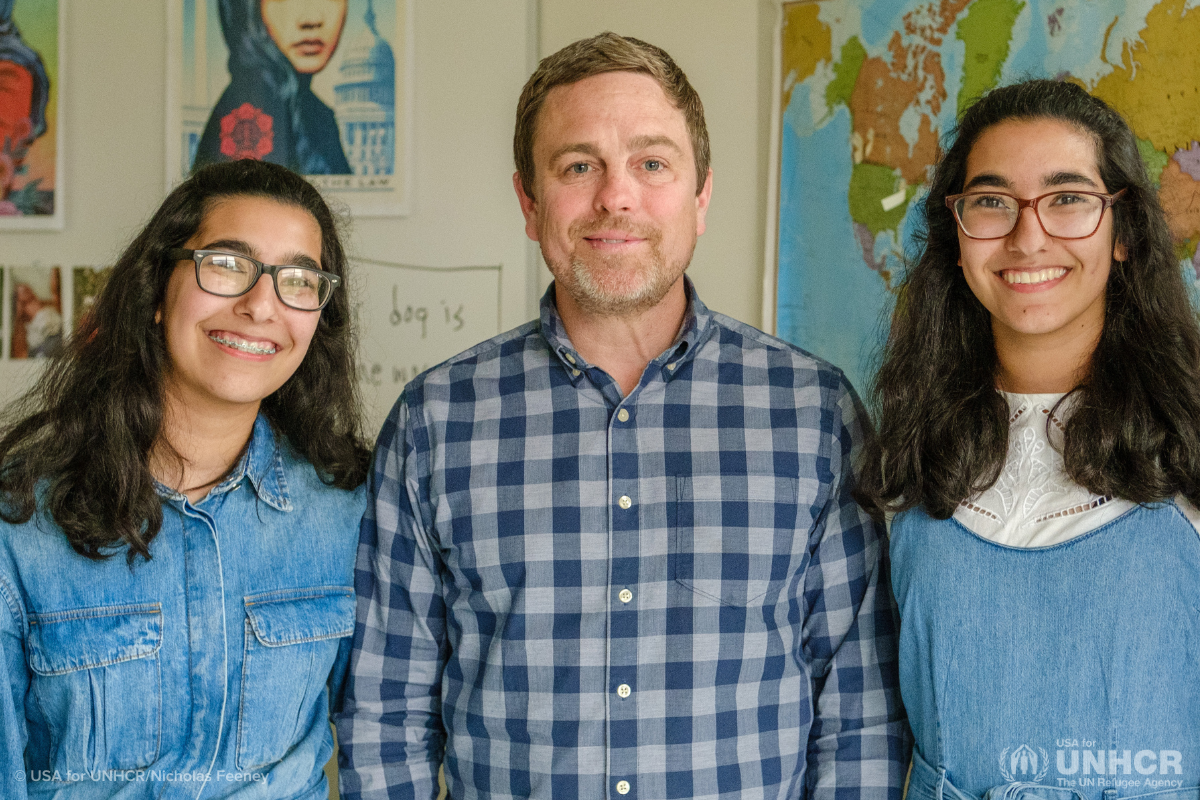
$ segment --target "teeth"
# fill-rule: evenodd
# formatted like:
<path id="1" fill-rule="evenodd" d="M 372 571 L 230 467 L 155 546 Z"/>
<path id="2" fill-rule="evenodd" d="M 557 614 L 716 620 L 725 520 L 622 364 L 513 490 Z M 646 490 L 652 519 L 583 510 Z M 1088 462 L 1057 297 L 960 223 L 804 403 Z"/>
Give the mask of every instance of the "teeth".
<path id="1" fill-rule="evenodd" d="M 1009 271 L 1004 271 L 1002 274 L 1003 279 L 1008 283 L 1013 284 L 1035 284 L 1045 282 L 1056 279 L 1066 274 L 1067 270 L 1064 268 L 1049 268 L 1033 272 Z"/>
<path id="2" fill-rule="evenodd" d="M 607 243 L 621 243 L 627 241 L 623 239 L 601 239 L 602 242 Z"/>
<path id="3" fill-rule="evenodd" d="M 277 349 L 273 346 L 265 346 L 240 340 L 231 339 L 217 335 L 210 335 L 211 339 L 217 342 L 237 350 L 248 353 L 261 355 L 274 354 Z"/>

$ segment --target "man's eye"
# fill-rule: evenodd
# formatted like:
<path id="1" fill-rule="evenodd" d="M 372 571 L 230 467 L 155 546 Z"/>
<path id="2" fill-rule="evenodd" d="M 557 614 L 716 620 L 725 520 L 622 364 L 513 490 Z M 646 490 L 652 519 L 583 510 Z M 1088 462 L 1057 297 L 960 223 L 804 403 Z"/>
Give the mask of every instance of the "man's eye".
<path id="1" fill-rule="evenodd" d="M 573 174 L 582 175 L 589 171 L 590 167 L 584 163 L 577 163 L 572 165 L 567 169 Z"/>
<path id="2" fill-rule="evenodd" d="M 652 159 L 645 162 L 644 166 L 646 170 L 651 171 L 660 171 L 663 166 L 662 162 L 654 159 Z"/>

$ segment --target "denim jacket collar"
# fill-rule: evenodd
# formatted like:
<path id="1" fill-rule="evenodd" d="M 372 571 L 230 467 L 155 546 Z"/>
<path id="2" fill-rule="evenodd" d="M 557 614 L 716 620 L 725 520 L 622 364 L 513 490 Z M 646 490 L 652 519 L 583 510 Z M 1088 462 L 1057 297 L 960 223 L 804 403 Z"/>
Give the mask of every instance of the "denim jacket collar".
<path id="1" fill-rule="evenodd" d="M 272 507 L 287 513 L 294 509 L 289 497 L 282 456 L 270 424 L 261 412 L 256 418 L 249 443 L 238 462 L 228 475 L 207 494 L 206 499 L 238 488 L 246 477 L 260 499 Z M 160 496 L 173 501 L 185 501 L 186 496 L 155 481 L 156 490 Z"/>
<path id="2" fill-rule="evenodd" d="M 676 367 L 691 359 L 698 347 L 711 334 L 713 314 L 700 299 L 691 280 L 685 274 L 683 278 L 687 300 L 687 309 L 683 323 L 673 344 L 650 363 L 657 364 L 668 364 L 667 373 L 676 373 Z M 540 302 L 540 320 L 542 334 L 547 343 L 572 378 L 572 383 L 577 383 L 582 372 L 591 367 L 575 349 L 569 338 L 555 302 L 555 282 L 551 282 Z"/>

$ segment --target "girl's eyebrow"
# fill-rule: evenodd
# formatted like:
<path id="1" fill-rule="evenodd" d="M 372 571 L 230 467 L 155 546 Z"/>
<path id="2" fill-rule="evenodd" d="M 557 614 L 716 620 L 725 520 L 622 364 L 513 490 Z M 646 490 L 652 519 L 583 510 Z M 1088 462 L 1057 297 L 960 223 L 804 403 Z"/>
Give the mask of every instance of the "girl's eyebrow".
<path id="1" fill-rule="evenodd" d="M 1099 188 L 1093 179 L 1081 173 L 1070 171 L 1059 171 L 1044 177 L 1041 184 L 1046 187 L 1052 187 L 1079 183 L 1095 188 Z M 981 173 L 970 180 L 964 188 L 964 192 L 979 186 L 1012 190 L 1012 183 L 1002 176 L 994 173 Z"/>
<path id="2" fill-rule="evenodd" d="M 255 249 L 245 241 L 237 239 L 220 239 L 206 244 L 202 247 L 195 249 L 208 250 L 226 250 L 234 253 L 248 256 L 252 258 L 258 258 Z"/>
<path id="3" fill-rule="evenodd" d="M 1085 175 L 1077 172 L 1061 171 L 1046 177 L 1043 181 L 1043 186 L 1058 186 L 1066 184 L 1079 183 L 1085 184 L 1094 188 L 1099 188 L 1096 183 L 1092 179 Z"/>
<path id="4" fill-rule="evenodd" d="M 982 173 L 974 177 L 964 186 L 964 192 L 976 187 L 981 186 L 1008 189 L 1012 188 L 1011 183 L 1000 175 L 993 173 Z"/>
<path id="5" fill-rule="evenodd" d="M 242 255 L 262 261 L 253 246 L 241 240 L 235 239 L 221 239 L 196 249 L 205 250 L 223 250 Z M 310 256 L 300 251 L 295 251 L 280 265 L 287 266 L 294 266 L 321 270 L 320 264 Z"/>

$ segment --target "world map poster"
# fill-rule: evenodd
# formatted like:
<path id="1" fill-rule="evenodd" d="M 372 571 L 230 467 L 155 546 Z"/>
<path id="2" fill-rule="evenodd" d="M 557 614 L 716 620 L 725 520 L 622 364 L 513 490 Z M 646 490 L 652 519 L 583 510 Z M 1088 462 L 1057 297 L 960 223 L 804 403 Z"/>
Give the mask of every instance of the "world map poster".
<path id="1" fill-rule="evenodd" d="M 1160 193 L 1194 305 L 1200 300 L 1200 140 L 1200 4 L 1182 0 L 818 0 L 783 4 L 776 314 L 776 334 L 842 367 L 856 387 L 866 392 L 884 339 L 905 252 L 914 255 L 912 236 L 940 145 L 967 104 L 987 90 L 1025 78 L 1042 77 L 1073 81 L 1122 112 L 1135 134 L 1148 171 Z"/>

